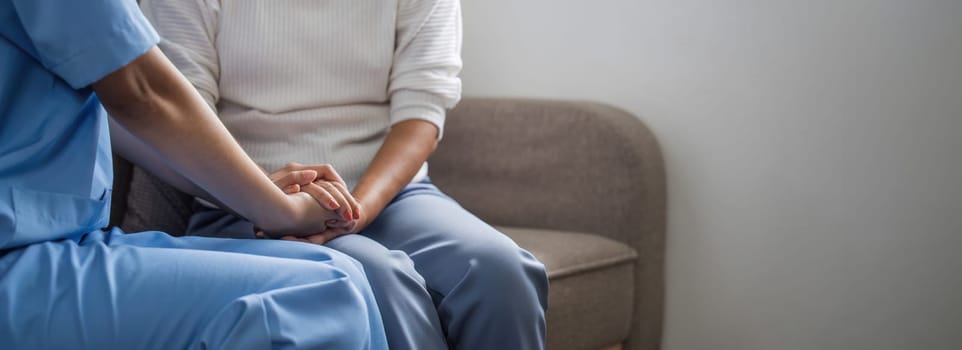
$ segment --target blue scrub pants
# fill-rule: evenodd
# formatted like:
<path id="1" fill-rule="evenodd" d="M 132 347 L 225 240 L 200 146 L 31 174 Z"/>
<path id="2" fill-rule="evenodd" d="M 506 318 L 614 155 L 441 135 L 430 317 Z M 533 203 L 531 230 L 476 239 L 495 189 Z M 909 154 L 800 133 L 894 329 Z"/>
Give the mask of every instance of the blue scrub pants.
<path id="1" fill-rule="evenodd" d="M 391 350 L 426 349 L 543 349 L 545 338 L 545 312 L 548 284 L 544 267 L 538 260 L 507 237 L 465 210 L 426 180 L 408 185 L 382 212 L 375 221 L 359 234 L 345 235 L 325 244 L 362 262 L 372 287 L 384 321 Z M 190 234 L 238 237 L 252 237 L 252 224 L 223 211 L 196 205 L 197 211 L 191 220 Z"/>
<path id="2" fill-rule="evenodd" d="M 229 240 L 198 237 L 174 238 L 158 231 L 127 235 L 115 231 L 86 233 L 81 239 L 39 243 L 8 252 L 0 260 L 0 349 L 386 349 L 387 345 L 376 304 L 362 269 L 354 259 L 322 247 L 282 241 Z"/>

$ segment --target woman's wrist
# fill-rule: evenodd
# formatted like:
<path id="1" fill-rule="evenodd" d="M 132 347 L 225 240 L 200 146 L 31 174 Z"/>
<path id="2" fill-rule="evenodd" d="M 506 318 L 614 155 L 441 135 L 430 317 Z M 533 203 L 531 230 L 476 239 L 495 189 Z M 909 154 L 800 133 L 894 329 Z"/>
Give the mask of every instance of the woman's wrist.
<path id="1" fill-rule="evenodd" d="M 357 227 L 352 231 L 357 232 L 361 230 L 373 221 L 385 207 L 387 203 L 376 193 L 366 186 L 365 187 L 363 182 L 356 187 L 353 195 L 360 204 L 360 216 Z"/>

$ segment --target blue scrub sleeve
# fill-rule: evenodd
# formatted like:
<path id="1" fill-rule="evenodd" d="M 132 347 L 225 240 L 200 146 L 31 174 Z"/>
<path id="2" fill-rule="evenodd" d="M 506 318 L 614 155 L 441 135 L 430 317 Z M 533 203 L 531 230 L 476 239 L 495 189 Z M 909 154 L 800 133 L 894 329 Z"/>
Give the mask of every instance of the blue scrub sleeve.
<path id="1" fill-rule="evenodd" d="M 79 89 L 94 83 L 108 74 L 126 65 L 158 43 L 160 38 L 141 12 L 135 0 L 12 0 L 17 15 L 41 62 L 45 67 L 68 83 L 73 89 Z"/>

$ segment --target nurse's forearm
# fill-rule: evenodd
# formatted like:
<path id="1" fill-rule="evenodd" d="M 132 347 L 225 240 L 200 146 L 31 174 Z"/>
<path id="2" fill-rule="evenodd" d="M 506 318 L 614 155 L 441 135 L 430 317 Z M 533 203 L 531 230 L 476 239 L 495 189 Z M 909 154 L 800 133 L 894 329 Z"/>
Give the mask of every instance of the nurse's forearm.
<path id="1" fill-rule="evenodd" d="M 113 119 L 109 118 L 111 142 L 114 151 L 126 159 L 181 191 L 195 197 L 199 197 L 217 204 L 224 208 L 229 208 L 221 204 L 205 190 L 177 172 L 167 164 L 167 160 Z"/>
<path id="2" fill-rule="evenodd" d="M 208 200 L 213 200 L 211 195 L 188 179 L 172 169 L 166 164 L 166 160 L 158 154 L 141 140 L 134 136 L 124 127 L 111 118 L 109 122 L 112 148 L 115 152 L 135 165 L 140 167 L 181 191 L 190 195 Z"/>
<path id="3" fill-rule="evenodd" d="M 353 191 L 355 197 L 361 204 L 362 211 L 366 218 L 361 218 L 364 224 L 371 222 L 401 190 L 409 183 L 425 161 L 434 151 L 437 145 L 438 128 L 432 123 L 422 120 L 406 120 L 393 125 L 379 151 Z"/>
<path id="4" fill-rule="evenodd" d="M 94 90 L 116 122 L 164 158 L 171 169 L 238 213 L 268 230 L 287 228 L 305 214 L 305 210 L 292 201 L 279 189 L 268 178 L 242 150 L 193 87 L 155 46 L 142 56 L 93 84 Z"/>

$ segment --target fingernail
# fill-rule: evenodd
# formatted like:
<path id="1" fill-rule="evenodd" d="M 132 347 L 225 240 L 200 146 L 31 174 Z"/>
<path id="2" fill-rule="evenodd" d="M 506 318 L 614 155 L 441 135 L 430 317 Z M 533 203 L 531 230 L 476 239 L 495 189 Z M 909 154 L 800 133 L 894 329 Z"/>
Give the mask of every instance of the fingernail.
<path id="1" fill-rule="evenodd" d="M 352 213 L 346 212 L 345 211 L 343 215 L 346 220 L 351 220 L 351 214 Z"/>
<path id="2" fill-rule="evenodd" d="M 335 201 L 331 201 L 330 200 L 329 205 L 332 209 L 338 209 L 339 207 L 338 203 L 335 202 Z"/>
<path id="3" fill-rule="evenodd" d="M 360 209 L 355 209 L 353 212 L 353 218 L 356 219 L 354 220 L 359 219 L 360 215 Z"/>

